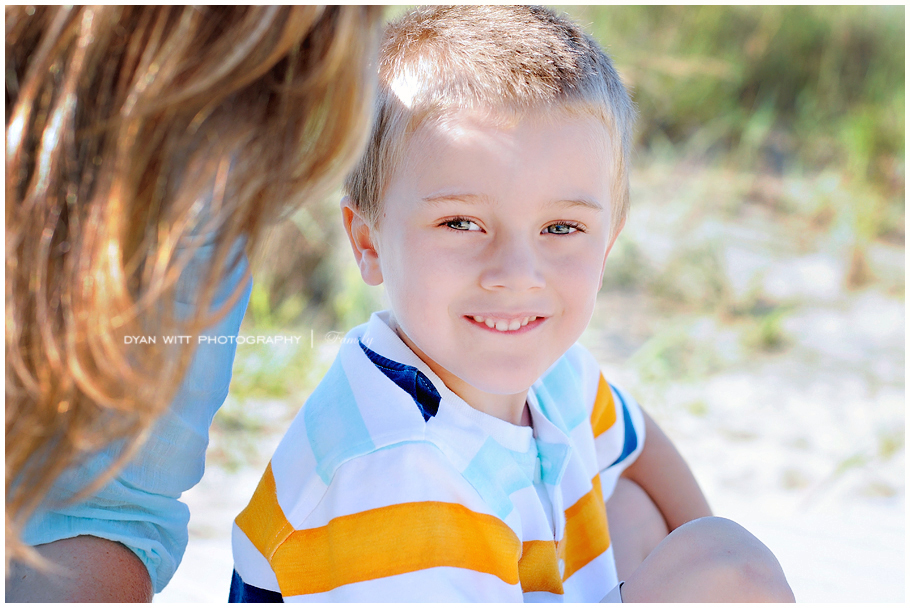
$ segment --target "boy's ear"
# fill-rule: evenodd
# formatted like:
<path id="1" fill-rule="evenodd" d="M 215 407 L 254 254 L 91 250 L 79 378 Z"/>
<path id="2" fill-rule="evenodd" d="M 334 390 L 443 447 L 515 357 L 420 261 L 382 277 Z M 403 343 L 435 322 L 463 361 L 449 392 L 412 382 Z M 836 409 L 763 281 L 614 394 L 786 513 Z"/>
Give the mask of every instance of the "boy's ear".
<path id="1" fill-rule="evenodd" d="M 369 285 L 375 286 L 381 284 L 383 280 L 379 259 L 379 254 L 374 241 L 375 232 L 353 205 L 349 197 L 345 196 L 341 201 L 341 210 L 345 229 L 353 250 L 354 255 L 364 281 Z"/>
<path id="2" fill-rule="evenodd" d="M 602 286 L 603 278 L 605 269 L 605 265 L 609 254 L 611 250 L 623 228 L 625 223 L 625 217 L 623 217 L 620 222 L 607 248 L 605 253 L 601 271 L 600 275 L 600 279 L 598 287 L 598 291 Z"/>

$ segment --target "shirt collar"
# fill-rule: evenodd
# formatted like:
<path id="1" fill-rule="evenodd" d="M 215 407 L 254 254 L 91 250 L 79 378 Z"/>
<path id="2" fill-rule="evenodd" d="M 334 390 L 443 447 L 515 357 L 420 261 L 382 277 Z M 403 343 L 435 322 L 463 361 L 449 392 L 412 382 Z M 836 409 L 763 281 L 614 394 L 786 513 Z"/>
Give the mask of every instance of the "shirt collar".
<path id="1" fill-rule="evenodd" d="M 490 436 L 504 447 L 517 452 L 526 452 L 529 448 L 529 442 L 533 440 L 534 430 L 530 427 L 517 426 L 473 408 L 460 397 L 448 388 L 435 372 L 406 345 L 391 327 L 391 311 L 383 311 L 373 313 L 360 339 L 363 344 L 381 356 L 403 364 L 415 367 L 427 377 L 440 394 L 440 410 L 445 409 L 482 427 Z"/>

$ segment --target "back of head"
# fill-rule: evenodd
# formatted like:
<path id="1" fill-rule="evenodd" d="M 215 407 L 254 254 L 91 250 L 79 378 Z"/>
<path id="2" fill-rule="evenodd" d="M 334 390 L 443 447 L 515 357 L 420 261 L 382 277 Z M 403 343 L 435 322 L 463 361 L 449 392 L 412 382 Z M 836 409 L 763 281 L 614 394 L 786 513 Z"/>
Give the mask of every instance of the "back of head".
<path id="1" fill-rule="evenodd" d="M 361 152 L 370 117 L 373 88 L 372 62 L 378 42 L 381 10 L 375 7 L 175 6 L 20 6 L 6 7 L 6 559 L 27 556 L 17 531 L 62 471 L 117 439 L 132 447 L 169 404 L 188 366 L 193 348 L 159 344 L 127 345 L 125 336 L 195 334 L 214 320 L 211 308 L 215 291 L 233 263 L 238 242 L 255 249 L 269 224 L 291 209 L 334 188 Z M 203 243 L 212 249 L 209 266 L 197 270 L 191 313 L 179 315 L 175 304 L 178 280 Z M 221 309 L 225 313 L 241 294 L 245 280 Z"/>
<path id="2" fill-rule="evenodd" d="M 546 8 L 522 6 L 432 6 L 413 10 L 388 26 L 380 52 L 378 109 L 367 151 L 345 184 L 348 195 L 370 223 L 375 224 L 381 214 L 380 203 L 390 176 L 402 158 L 409 138 L 424 122 L 461 109 L 520 115 L 527 111 L 588 113 L 603 121 L 612 136 L 613 166 L 603 168 L 614 173 L 613 229 L 628 209 L 628 184 L 626 160 L 630 152 L 635 111 L 630 98 L 610 60 L 595 41 L 576 24 Z"/>

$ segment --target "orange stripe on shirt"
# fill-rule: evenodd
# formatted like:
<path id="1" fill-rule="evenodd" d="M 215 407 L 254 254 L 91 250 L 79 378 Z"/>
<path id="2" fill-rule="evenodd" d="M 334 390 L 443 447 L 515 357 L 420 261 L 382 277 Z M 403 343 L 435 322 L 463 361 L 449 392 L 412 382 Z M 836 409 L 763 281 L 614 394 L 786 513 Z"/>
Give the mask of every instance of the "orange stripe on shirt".
<path id="1" fill-rule="evenodd" d="M 558 566 L 557 546 L 555 541 L 527 541 L 523 543 L 522 555 L 518 565 L 521 584 L 523 592 L 545 591 L 556 594 L 562 595 L 564 592 Z"/>
<path id="2" fill-rule="evenodd" d="M 293 528 L 287 520 L 277 500 L 275 482 L 270 461 L 263 476 L 247 507 L 239 514 L 235 520 L 238 526 L 266 559 L 271 559 L 277 547 L 293 532 Z"/>
<path id="3" fill-rule="evenodd" d="M 566 525 L 564 537 L 558 544 L 550 541 L 527 541 L 523 543 L 523 552 L 519 567 L 522 588 L 523 592 L 540 591 L 548 591 L 555 594 L 563 594 L 563 587 L 559 575 L 558 560 L 565 559 L 565 569 L 562 577 L 563 581 L 605 552 L 611 546 L 605 506 L 602 494 L 600 478 L 597 476 L 592 479 L 592 489 L 566 511 Z"/>
<path id="4" fill-rule="evenodd" d="M 473 512 L 462 505 L 442 502 L 417 502 L 392 505 L 336 518 L 323 527 L 295 531 L 276 550 L 271 562 L 283 596 L 293 596 L 325 592 L 346 584 L 355 583 L 442 566 L 463 568 L 494 575 L 508 584 L 517 584 L 519 580 L 518 565 L 521 549 L 519 539 L 507 525 L 494 516 Z"/>
<path id="5" fill-rule="evenodd" d="M 591 415 L 591 423 L 593 430 L 594 438 L 598 436 L 613 426 L 617 419 L 615 406 L 611 389 L 601 373 L 598 388 L 593 409 Z"/>
<path id="6" fill-rule="evenodd" d="M 565 570 L 563 580 L 567 579 L 575 572 L 579 570 L 607 550 L 611 544 L 607 521 L 606 510 L 599 476 L 595 476 L 592 481 L 593 488 L 565 511 L 566 521 L 565 535 L 562 542 L 565 543 Z"/>

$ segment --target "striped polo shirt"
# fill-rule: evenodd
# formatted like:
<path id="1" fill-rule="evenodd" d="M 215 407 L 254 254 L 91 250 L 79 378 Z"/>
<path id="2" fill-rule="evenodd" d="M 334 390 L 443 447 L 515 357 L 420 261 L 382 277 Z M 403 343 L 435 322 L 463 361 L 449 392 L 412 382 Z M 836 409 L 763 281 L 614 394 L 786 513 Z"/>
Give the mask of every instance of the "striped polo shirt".
<path id="1" fill-rule="evenodd" d="M 516 426 L 473 409 L 450 390 L 388 327 L 388 313 L 377 313 L 346 336 L 333 366 L 301 409 L 272 458 L 248 506 L 237 517 L 233 528 L 234 582 L 294 601 L 598 601 L 618 584 L 604 505 L 621 473 L 640 452 L 644 438 L 643 416 L 634 399 L 605 381 L 594 358 L 579 345 L 573 346 L 528 391 L 532 427 Z M 390 379 L 369 357 L 366 351 L 419 370 L 440 393 L 438 409 L 430 416 L 415 404 L 415 397 Z"/>

